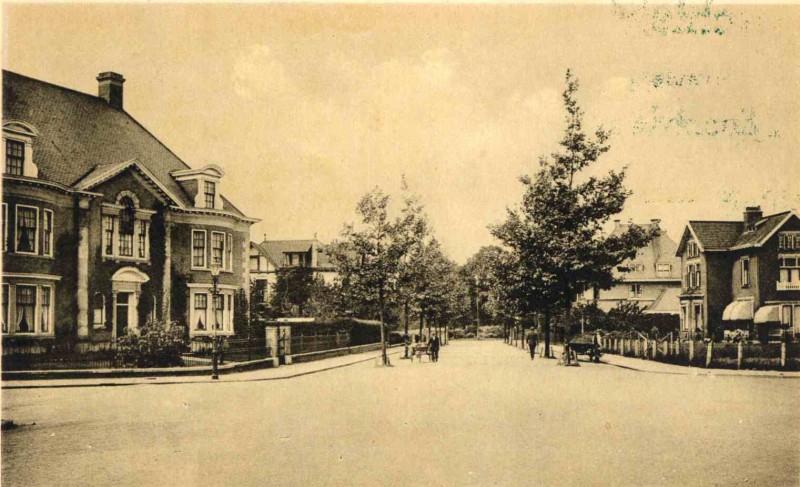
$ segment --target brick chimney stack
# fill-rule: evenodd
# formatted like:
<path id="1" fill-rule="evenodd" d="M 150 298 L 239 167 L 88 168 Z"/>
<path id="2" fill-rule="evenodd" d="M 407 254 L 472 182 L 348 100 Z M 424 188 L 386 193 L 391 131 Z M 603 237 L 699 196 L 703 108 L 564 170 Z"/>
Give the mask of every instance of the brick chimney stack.
<path id="1" fill-rule="evenodd" d="M 744 213 L 743 220 L 746 230 L 753 230 L 757 221 L 758 221 L 763 217 L 763 213 L 760 206 L 750 206 L 745 209 Z"/>
<path id="2" fill-rule="evenodd" d="M 104 72 L 97 75 L 98 87 L 98 96 L 106 101 L 111 106 L 122 111 L 123 107 L 123 85 L 125 81 L 124 77 L 120 74 L 113 72 Z"/>

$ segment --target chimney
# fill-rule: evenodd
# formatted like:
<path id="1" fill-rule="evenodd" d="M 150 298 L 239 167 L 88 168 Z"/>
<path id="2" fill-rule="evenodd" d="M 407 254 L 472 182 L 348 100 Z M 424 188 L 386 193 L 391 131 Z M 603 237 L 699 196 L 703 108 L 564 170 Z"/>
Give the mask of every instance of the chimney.
<path id="1" fill-rule="evenodd" d="M 657 236 L 661 234 L 660 223 L 661 219 L 650 219 L 652 228 L 655 230 L 656 237 Z"/>
<path id="2" fill-rule="evenodd" d="M 762 218 L 763 214 L 760 206 L 747 206 L 744 212 L 743 220 L 746 230 L 754 230 L 756 222 Z"/>
<path id="3" fill-rule="evenodd" d="M 97 75 L 98 87 L 98 96 L 106 101 L 111 106 L 122 111 L 123 107 L 123 85 L 125 81 L 124 77 L 120 74 L 113 72 L 104 72 Z"/>

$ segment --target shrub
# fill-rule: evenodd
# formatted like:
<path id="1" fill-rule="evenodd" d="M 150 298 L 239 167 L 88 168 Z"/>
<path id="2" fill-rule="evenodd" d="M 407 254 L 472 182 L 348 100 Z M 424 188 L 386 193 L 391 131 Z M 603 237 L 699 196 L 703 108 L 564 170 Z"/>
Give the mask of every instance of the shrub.
<path id="1" fill-rule="evenodd" d="M 116 364 L 123 367 L 166 367 L 183 365 L 181 354 L 188 350 L 188 341 L 184 327 L 172 323 L 154 322 L 140 328 L 139 333 L 133 333 L 117 338 Z"/>
<path id="2" fill-rule="evenodd" d="M 458 328 L 450 330 L 450 338 L 455 339 L 464 339 L 466 335 L 465 331 L 463 329 Z"/>

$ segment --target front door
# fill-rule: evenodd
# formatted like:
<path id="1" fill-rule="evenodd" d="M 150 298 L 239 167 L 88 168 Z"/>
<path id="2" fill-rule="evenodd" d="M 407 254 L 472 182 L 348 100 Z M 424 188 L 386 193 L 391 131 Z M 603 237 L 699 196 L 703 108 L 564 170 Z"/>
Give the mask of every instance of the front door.
<path id="1" fill-rule="evenodd" d="M 131 300 L 129 296 L 133 293 L 121 292 L 116 295 L 116 311 L 115 316 L 116 320 L 115 325 L 117 337 L 124 336 L 127 332 L 129 324 L 130 315 L 130 304 Z"/>

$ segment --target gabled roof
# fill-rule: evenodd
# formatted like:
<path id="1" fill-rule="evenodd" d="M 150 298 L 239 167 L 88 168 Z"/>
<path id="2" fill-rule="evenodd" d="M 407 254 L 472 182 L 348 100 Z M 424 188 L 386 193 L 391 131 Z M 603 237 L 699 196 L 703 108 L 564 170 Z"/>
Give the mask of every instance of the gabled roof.
<path id="1" fill-rule="evenodd" d="M 278 268 L 283 267 L 284 257 L 284 253 L 293 253 L 308 252 L 312 250 L 312 246 L 318 250 L 316 267 L 320 268 L 333 267 L 329 257 L 325 250 L 325 245 L 317 239 L 310 239 L 306 240 L 265 240 L 259 244 L 254 245 Z"/>
<path id="2" fill-rule="evenodd" d="M 680 314 L 679 297 L 681 290 L 680 286 L 671 286 L 663 289 L 655 301 L 648 306 L 643 312 L 647 314 Z"/>
<path id="3" fill-rule="evenodd" d="M 194 204 L 170 173 L 191 168 L 125 111 L 114 108 L 101 98 L 3 70 L 3 119 L 23 121 L 33 127 L 39 135 L 34 142 L 34 160 L 40 172 L 40 178 L 71 187 L 94 172 L 94 176 L 135 159 L 177 200 L 178 206 L 190 207 Z M 224 210 L 243 216 L 241 212 L 223 198 Z"/>
<path id="4" fill-rule="evenodd" d="M 646 246 L 638 249 L 637 254 L 634 258 L 625 260 L 619 267 L 624 268 L 640 263 L 645 269 L 639 270 L 633 269 L 629 271 L 623 272 L 616 267 L 613 272 L 616 277 L 626 282 L 649 281 L 661 279 L 680 279 L 680 259 L 675 256 L 677 245 L 664 229 L 659 231 Z M 611 235 L 619 235 L 625 232 L 633 223 L 618 223 Z M 671 270 L 668 276 L 657 274 L 657 264 L 671 264 Z M 635 224 L 648 232 L 660 227 L 656 224 L 649 223 L 647 224 Z"/>
<path id="5" fill-rule="evenodd" d="M 693 236 L 697 241 L 702 251 L 718 251 L 733 250 L 751 247 L 760 247 L 793 216 L 799 218 L 797 211 L 785 211 L 764 217 L 757 221 L 753 230 L 746 229 L 743 221 L 690 221 L 687 225 L 676 253 L 678 256 L 684 251 L 686 243 Z"/>

